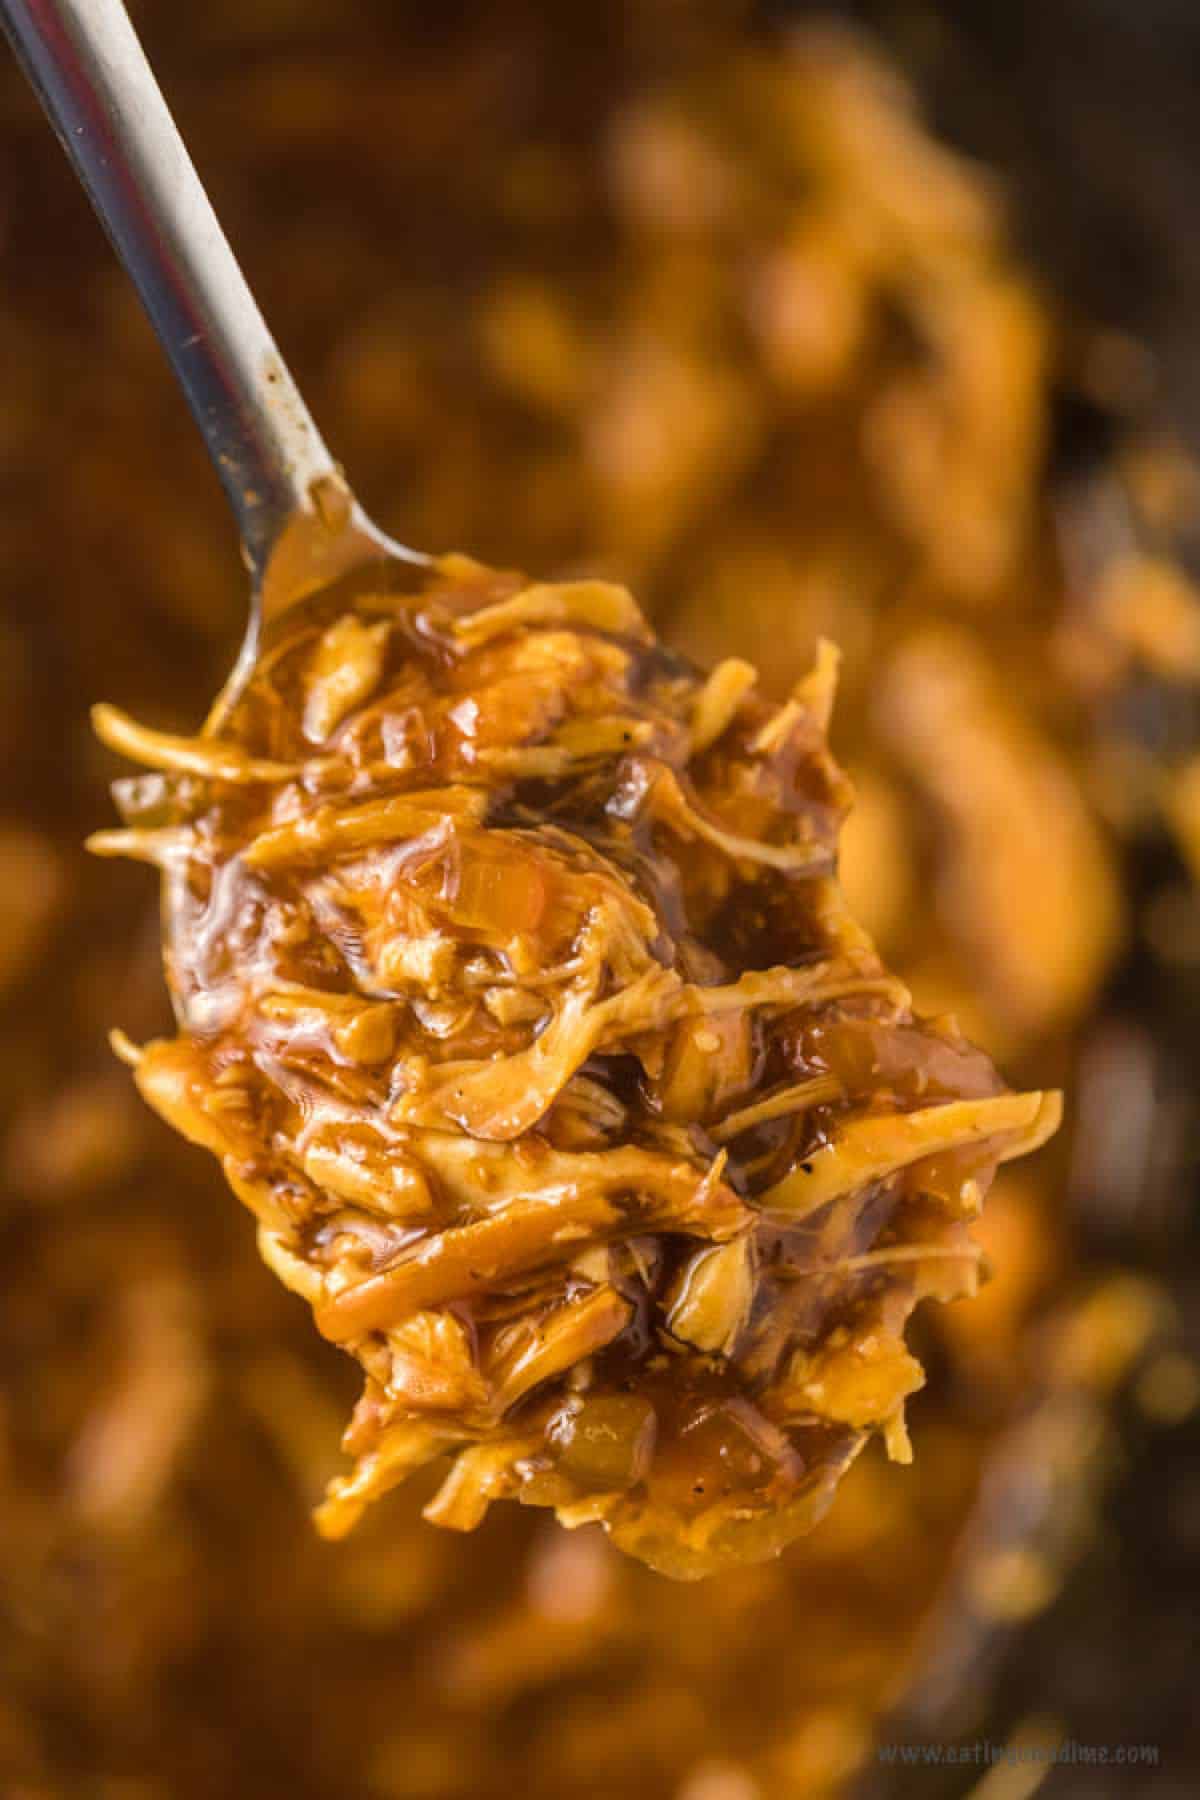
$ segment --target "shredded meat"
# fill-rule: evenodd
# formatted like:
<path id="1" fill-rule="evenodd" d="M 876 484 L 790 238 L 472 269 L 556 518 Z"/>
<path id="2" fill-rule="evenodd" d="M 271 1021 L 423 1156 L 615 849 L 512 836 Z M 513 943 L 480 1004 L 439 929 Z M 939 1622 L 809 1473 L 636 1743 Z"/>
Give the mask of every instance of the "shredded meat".
<path id="1" fill-rule="evenodd" d="M 1059 1120 L 1057 1094 L 1012 1094 L 949 1020 L 922 1022 L 842 903 L 835 876 L 837 835 L 851 796 L 825 742 L 837 667 L 828 645 L 782 708 L 761 699 L 747 663 L 724 663 L 705 679 L 659 646 L 627 591 L 598 581 L 535 586 L 452 556 L 417 593 L 372 594 L 292 618 L 220 736 L 167 737 L 99 708 L 105 741 L 161 773 L 121 787 L 127 829 L 97 834 L 92 847 L 158 863 L 165 883 L 166 961 L 181 1031 L 128 1054 L 142 1095 L 174 1128 L 217 1154 L 232 1188 L 257 1217 L 262 1256 L 363 1368 L 366 1386 L 344 1440 L 355 1468 L 332 1484 L 316 1519 L 329 1537 L 348 1532 L 372 1499 L 436 1458 L 452 1458 L 427 1517 L 469 1530 L 500 1496 L 552 1507 L 567 1526 L 600 1519 L 619 1546 L 677 1577 L 771 1554 L 815 1522 L 872 1431 L 905 1461 L 904 1400 L 923 1380 L 902 1333 L 918 1300 L 973 1292 L 980 1258 L 968 1230 L 997 1164 L 1041 1144 Z"/>

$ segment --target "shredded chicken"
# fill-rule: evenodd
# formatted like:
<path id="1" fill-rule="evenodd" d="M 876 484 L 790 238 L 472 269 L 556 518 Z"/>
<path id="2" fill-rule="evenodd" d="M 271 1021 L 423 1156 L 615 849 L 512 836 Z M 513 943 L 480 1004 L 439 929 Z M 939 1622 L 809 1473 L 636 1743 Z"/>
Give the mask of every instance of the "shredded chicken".
<path id="1" fill-rule="evenodd" d="M 153 814 L 94 844 L 159 863 L 166 887 L 167 965 L 182 1029 L 135 1054 L 139 1090 L 175 1129 L 218 1155 L 233 1190 L 258 1218 L 262 1256 L 365 1370 L 365 1390 L 344 1441 L 355 1469 L 332 1484 L 316 1518 L 329 1537 L 349 1531 L 370 1501 L 430 1461 L 452 1458 L 428 1518 L 469 1530 L 499 1496 L 553 1507 L 568 1526 L 599 1519 L 621 1547 L 683 1578 L 772 1553 L 823 1513 L 842 1473 L 874 1430 L 905 1460 L 904 1399 L 923 1379 L 902 1334 L 918 1300 L 973 1291 L 979 1263 L 966 1228 L 998 1163 L 1042 1143 L 1058 1122 L 1056 1094 L 1007 1094 L 991 1066 L 946 1024 L 923 1024 L 837 897 L 832 874 L 848 792 L 825 744 L 837 664 L 829 645 L 782 708 L 761 700 L 749 665 L 728 662 L 706 680 L 659 648 L 629 593 L 605 582 L 531 586 L 458 558 L 446 558 L 420 594 L 368 596 L 341 613 L 289 623 L 221 737 L 167 738 L 98 708 L 104 741 L 169 773 Z"/>

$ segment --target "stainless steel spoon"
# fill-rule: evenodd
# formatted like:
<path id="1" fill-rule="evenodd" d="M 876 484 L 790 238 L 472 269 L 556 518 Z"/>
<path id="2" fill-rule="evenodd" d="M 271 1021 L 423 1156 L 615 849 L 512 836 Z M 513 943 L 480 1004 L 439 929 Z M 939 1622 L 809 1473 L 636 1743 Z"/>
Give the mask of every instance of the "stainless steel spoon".
<path id="1" fill-rule="evenodd" d="M 389 562 L 424 566 L 428 559 L 388 538 L 363 512 L 326 446 L 282 358 L 201 184 L 121 0 L 0 0 L 0 22 L 138 292 L 191 407 L 233 510 L 252 582 L 249 624 L 237 662 L 208 724 L 219 721 L 253 672 L 263 627 L 297 601 L 360 569 Z"/>

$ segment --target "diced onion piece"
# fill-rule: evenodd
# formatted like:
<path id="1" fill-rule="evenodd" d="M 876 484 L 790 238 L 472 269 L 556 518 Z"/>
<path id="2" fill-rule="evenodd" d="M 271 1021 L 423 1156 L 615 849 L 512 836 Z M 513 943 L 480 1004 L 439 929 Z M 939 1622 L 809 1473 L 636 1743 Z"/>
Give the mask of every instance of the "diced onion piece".
<path id="1" fill-rule="evenodd" d="M 578 1487 L 596 1494 L 616 1494 L 627 1490 L 643 1479 L 650 1468 L 657 1434 L 657 1420 L 654 1407 L 646 1396 L 633 1393 L 590 1394 L 569 1403 L 551 1429 L 560 1467 Z M 575 1505 L 559 1511 L 560 1522 L 569 1526 L 588 1522 Z M 563 1510 L 572 1516 L 563 1519 Z"/>
<path id="2" fill-rule="evenodd" d="M 463 843 L 451 889 L 437 895 L 437 903 L 456 923 L 469 929 L 484 930 L 502 939 L 533 931 L 543 915 L 548 898 L 547 873 L 536 857 L 518 853 L 510 842 L 493 842 L 484 835 Z"/>

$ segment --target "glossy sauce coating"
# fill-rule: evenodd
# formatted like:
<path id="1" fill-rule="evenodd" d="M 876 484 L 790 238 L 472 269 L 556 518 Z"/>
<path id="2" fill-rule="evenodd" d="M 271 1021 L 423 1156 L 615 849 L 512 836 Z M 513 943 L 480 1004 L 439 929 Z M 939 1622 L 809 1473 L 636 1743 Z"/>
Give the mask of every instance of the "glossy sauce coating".
<path id="1" fill-rule="evenodd" d="M 923 1380 L 902 1333 L 917 1300 L 974 1291 L 978 1257 L 967 1230 L 997 1163 L 1042 1142 L 1058 1120 L 1056 1095 L 1013 1095 L 949 1022 L 922 1023 L 844 906 L 833 871 L 849 791 L 825 744 L 838 660 L 828 644 L 782 707 L 761 700 L 750 665 L 727 660 L 706 677 L 659 647 L 627 590 L 599 581 L 533 585 L 453 556 L 414 594 L 357 595 L 289 620 L 221 737 L 166 739 L 101 708 L 101 735 L 161 771 L 122 794 L 130 829 L 94 840 L 163 868 L 167 966 L 182 1031 L 135 1054 L 140 1090 L 171 1124 L 219 1155 L 232 1188 L 257 1216 L 263 1257 L 313 1308 L 319 1331 L 357 1356 L 367 1381 L 345 1440 L 355 1470 L 332 1484 L 317 1521 L 329 1536 L 348 1531 L 371 1499 L 439 1456 L 453 1459 L 426 1517 L 466 1530 L 501 1496 L 552 1507 L 568 1526 L 599 1519 L 622 1547 L 679 1577 L 770 1554 L 815 1522 L 872 1430 L 905 1460 L 904 1400 Z"/>

